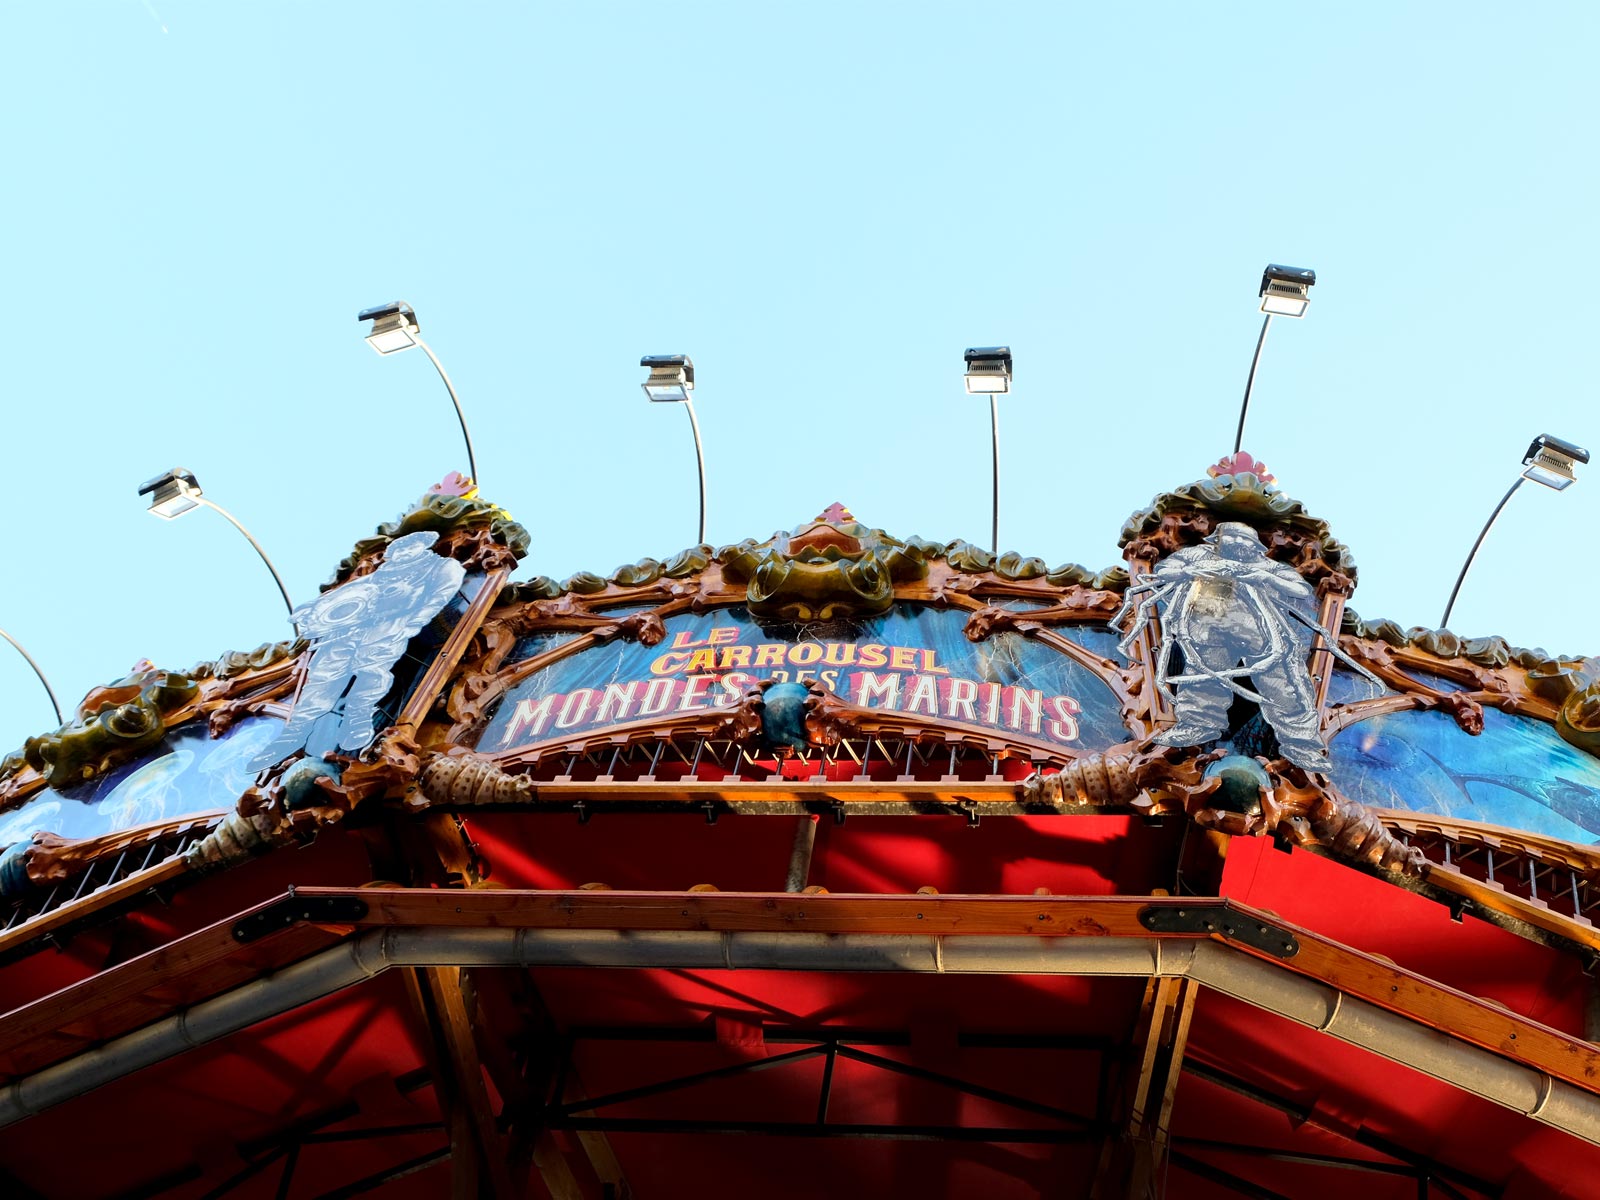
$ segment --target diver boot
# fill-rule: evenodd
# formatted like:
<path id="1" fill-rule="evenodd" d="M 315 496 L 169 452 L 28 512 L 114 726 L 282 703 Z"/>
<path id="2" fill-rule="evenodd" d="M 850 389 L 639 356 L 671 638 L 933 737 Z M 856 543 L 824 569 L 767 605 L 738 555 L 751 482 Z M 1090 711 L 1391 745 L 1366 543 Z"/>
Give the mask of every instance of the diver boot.
<path id="1" fill-rule="evenodd" d="M 1180 721 L 1179 723 L 1154 735 L 1151 740 L 1155 744 L 1178 748 L 1193 747 L 1219 739 L 1223 734 L 1223 730 L 1217 727 L 1207 727 L 1194 722 Z"/>
<path id="2" fill-rule="evenodd" d="M 1289 741 L 1279 738 L 1279 750 L 1283 758 L 1306 771 L 1326 773 L 1332 770 L 1332 764 L 1323 745 L 1317 742 Z"/>

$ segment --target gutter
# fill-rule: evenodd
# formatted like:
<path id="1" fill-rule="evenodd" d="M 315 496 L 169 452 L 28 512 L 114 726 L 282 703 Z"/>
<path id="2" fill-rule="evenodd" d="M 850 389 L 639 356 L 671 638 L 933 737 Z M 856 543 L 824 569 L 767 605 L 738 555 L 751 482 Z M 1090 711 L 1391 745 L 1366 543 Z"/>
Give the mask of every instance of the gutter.
<path id="1" fill-rule="evenodd" d="M 1212 939 L 1176 938 L 898 935 L 680 930 L 638 931 L 513 928 L 398 927 L 371 931 L 0 1088 L 0 1127 L 7 1126 L 137 1071 L 364 981 L 392 967 L 596 967 L 710 970 L 786 970 L 1191 978 L 1196 983 L 1361 1048 L 1600 1146 L 1600 1096 Z"/>

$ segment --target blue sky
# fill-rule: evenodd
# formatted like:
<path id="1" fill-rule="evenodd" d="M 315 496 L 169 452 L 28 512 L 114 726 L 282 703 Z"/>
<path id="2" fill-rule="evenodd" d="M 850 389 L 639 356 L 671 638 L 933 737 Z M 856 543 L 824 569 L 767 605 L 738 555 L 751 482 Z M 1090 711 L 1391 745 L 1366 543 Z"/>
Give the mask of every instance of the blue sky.
<path id="1" fill-rule="evenodd" d="M 175 668 L 288 633 L 277 591 L 245 542 L 213 512 L 166 524 L 145 515 L 134 488 L 167 466 L 185 465 L 267 545 L 297 599 L 309 598 L 356 539 L 466 461 L 444 389 L 420 354 L 378 359 L 361 340 L 356 310 L 399 297 L 411 302 L 460 390 L 477 441 L 483 488 L 531 529 L 534 550 L 521 575 L 602 570 L 693 542 L 696 498 L 687 421 L 639 392 L 641 353 L 692 353 L 710 474 L 709 540 L 719 544 L 797 524 L 836 500 L 897 535 L 988 537 L 988 415 L 959 382 L 964 346 L 1010 343 L 1018 377 L 1003 405 L 1002 545 L 1057 562 L 1111 565 L 1122 519 L 1228 451 L 1257 326 L 1255 286 L 1266 261 L 1314 267 L 1320 276 L 1308 319 L 1273 326 L 1245 444 L 1352 549 L 1363 573 L 1354 608 L 1431 627 L 1467 548 L 1537 432 L 1600 443 L 1593 410 L 1595 7 L 1474 5 L 360 4 L 62 0 L 6 7 L 0 79 L 7 128 L 0 256 L 11 543 L 0 623 L 39 658 L 67 703 L 144 657 Z M 1524 487 L 1481 554 L 1451 624 L 1569 653 L 1600 652 L 1592 618 L 1600 477 L 1560 494 Z M 0 653 L 0 744 L 54 724 L 23 662 Z"/>

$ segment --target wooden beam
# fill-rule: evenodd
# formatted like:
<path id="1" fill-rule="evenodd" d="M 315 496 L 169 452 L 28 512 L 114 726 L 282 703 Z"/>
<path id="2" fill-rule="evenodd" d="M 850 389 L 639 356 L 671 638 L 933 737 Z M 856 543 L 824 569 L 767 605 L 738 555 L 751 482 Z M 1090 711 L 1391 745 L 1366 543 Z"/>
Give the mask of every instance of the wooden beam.
<path id="1" fill-rule="evenodd" d="M 499 1200 L 521 1200 L 523 1189 L 512 1179 L 507 1151 L 485 1083 L 470 1016 L 461 989 L 461 973 L 458 967 L 408 969 L 407 974 L 414 1005 L 428 1030 L 429 1059 L 451 1140 L 452 1200 L 480 1200 L 480 1195 Z"/>
<path id="2" fill-rule="evenodd" d="M 513 1181 L 526 1180 L 529 1168 L 537 1169 L 553 1200 L 587 1200 L 570 1160 L 549 1131 L 532 1126 L 515 1114 L 536 1110 L 544 1092 L 530 1085 L 526 1068 L 520 1066 L 500 1030 L 509 1026 L 526 1031 L 529 1037 L 553 1044 L 555 1025 L 526 972 L 457 972 L 457 991 L 471 999 L 472 1022 L 483 1066 L 501 1097 L 504 1112 L 512 1115 L 505 1141 L 505 1157 Z M 424 870 L 435 865 L 474 888 L 484 885 L 480 862 L 469 848 L 466 834 L 458 815 L 436 811 L 426 814 L 424 826 L 430 851 Z M 579 1134 L 579 1142 L 603 1184 L 610 1183 L 618 1200 L 628 1194 L 621 1170 L 604 1132 Z M 500 1012 L 492 1012 L 495 1000 L 504 1001 Z"/>
<path id="3" fill-rule="evenodd" d="M 279 966 L 308 956 L 344 934 L 362 929 L 430 927 L 898 934 L 927 936 L 1116 937 L 1183 943 L 1204 939 L 1223 943 L 1235 954 L 1256 958 L 1558 1078 L 1591 1093 L 1600 1093 L 1600 1047 L 1247 906 L 1209 897 L 1054 896 L 794 895 L 783 893 L 563 892 L 370 887 L 359 889 L 303 888 L 294 893 L 295 904 L 332 899 L 360 900 L 367 914 L 339 925 L 290 924 L 243 946 L 232 937 L 233 926 L 249 912 L 180 939 L 0 1018 L 0 1074 L 24 1074 Z M 1227 932 L 1251 924 L 1293 936 L 1298 948 L 1284 959 L 1253 949 Z M 1154 933 L 1139 920 L 1142 911 L 1176 909 L 1212 923 L 1205 931 Z"/>
<path id="4" fill-rule="evenodd" d="M 500 567 L 487 572 L 478 593 L 457 622 L 453 630 L 417 683 L 396 721 L 397 726 L 414 731 L 430 710 L 496 600 L 510 572 L 509 567 Z"/>
<path id="5" fill-rule="evenodd" d="M 1169 1147 L 1170 1119 L 1198 986 L 1186 978 L 1150 979 L 1141 1008 L 1131 1052 L 1117 1081 L 1112 1104 L 1113 1119 L 1119 1128 L 1102 1145 L 1091 1197 L 1096 1200 L 1124 1197 L 1128 1200 L 1152 1200 L 1160 1194 L 1160 1182 Z"/>

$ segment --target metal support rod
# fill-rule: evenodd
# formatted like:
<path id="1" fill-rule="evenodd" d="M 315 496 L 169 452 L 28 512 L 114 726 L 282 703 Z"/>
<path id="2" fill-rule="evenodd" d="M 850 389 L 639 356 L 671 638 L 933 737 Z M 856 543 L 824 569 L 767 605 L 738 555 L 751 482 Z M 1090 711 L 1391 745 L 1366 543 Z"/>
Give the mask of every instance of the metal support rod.
<path id="1" fill-rule="evenodd" d="M 418 334 L 412 334 L 416 344 L 423 349 L 432 362 L 446 387 L 456 411 L 465 443 L 468 457 L 469 472 L 474 482 L 478 482 L 478 475 L 473 447 L 464 412 L 452 383 L 439 359 L 423 339 Z"/>
<path id="2" fill-rule="evenodd" d="M 1264 319 L 1251 363 L 1239 419 L 1234 450 L 1235 456 L 1240 452 L 1247 414 L 1254 383 L 1264 344 L 1273 314 L 1268 313 Z"/>
<path id="3" fill-rule="evenodd" d="M 699 489 L 699 517 L 697 545 L 705 543 L 706 511 L 706 488 L 703 449 L 699 428 L 691 397 L 685 404 L 692 430 L 696 452 Z"/>
<path id="4" fill-rule="evenodd" d="M 39 665 L 21 644 L 16 641 L 6 630 L 0 629 L 0 638 L 4 638 L 27 662 L 34 672 L 45 689 L 55 712 L 58 724 L 64 724 L 64 718 L 58 701 L 52 687 Z"/>
<path id="5" fill-rule="evenodd" d="M 1526 479 L 1520 474 L 1498 503 L 1473 545 L 1451 592 L 1440 623 L 1441 630 L 1447 628 L 1454 605 L 1461 587 L 1480 547 L 1498 517 L 1512 496 Z"/>
<path id="6" fill-rule="evenodd" d="M 808 884 L 818 818 L 815 814 L 805 814 L 796 818 L 796 825 L 784 889 L 788 893 L 802 893 Z"/>
<path id="7" fill-rule="evenodd" d="M 283 580 L 262 546 L 257 540 L 230 512 L 207 497 L 201 496 L 195 498 L 197 502 L 216 511 L 232 524 L 250 543 L 273 576 L 286 607 L 292 618 L 294 606 Z"/>
<path id="8" fill-rule="evenodd" d="M 998 556 L 998 520 L 1000 459 L 998 421 L 998 409 L 997 394 L 990 393 L 992 445 L 992 514 L 991 553 Z"/>

